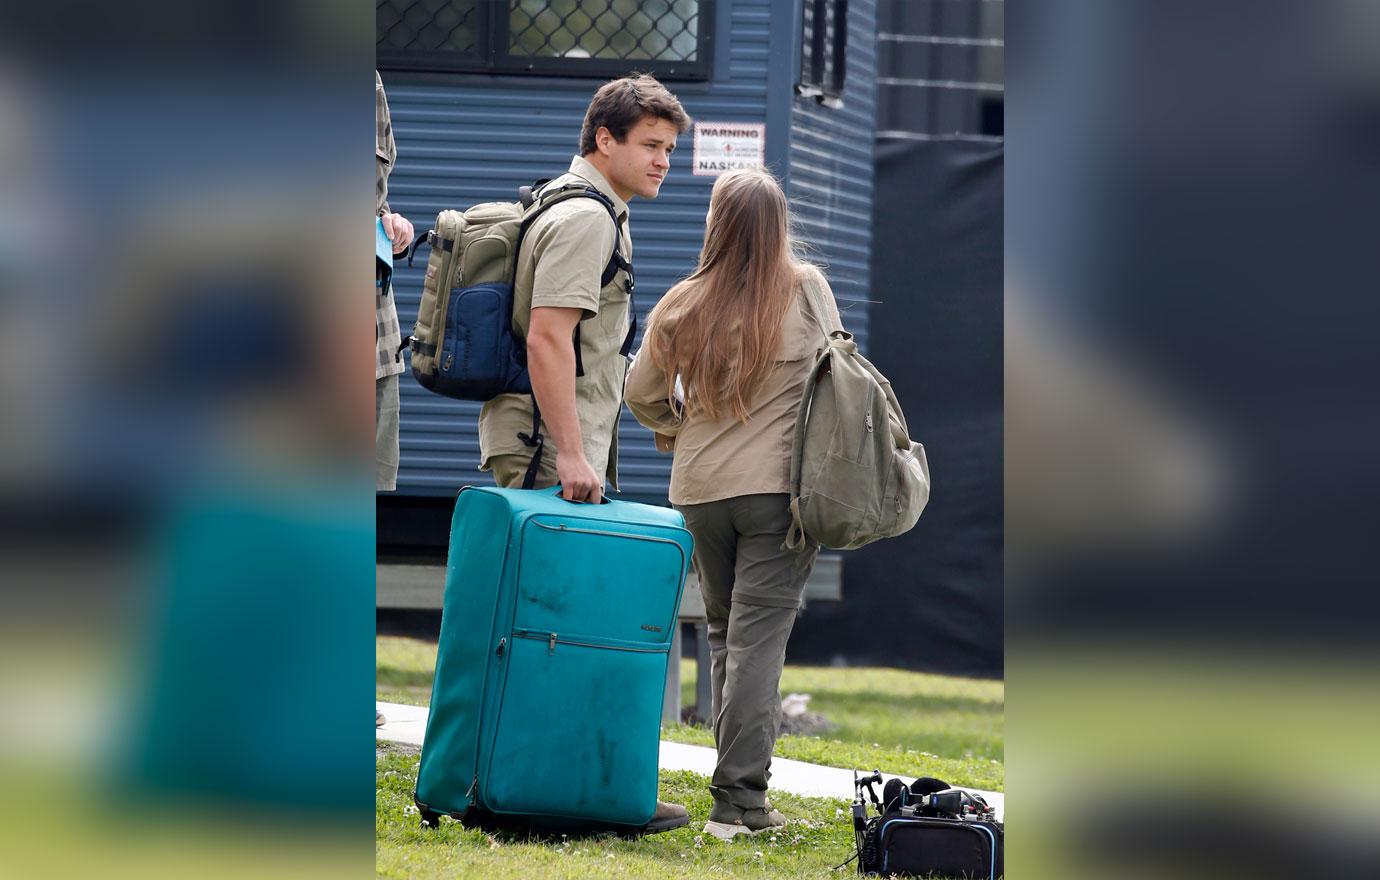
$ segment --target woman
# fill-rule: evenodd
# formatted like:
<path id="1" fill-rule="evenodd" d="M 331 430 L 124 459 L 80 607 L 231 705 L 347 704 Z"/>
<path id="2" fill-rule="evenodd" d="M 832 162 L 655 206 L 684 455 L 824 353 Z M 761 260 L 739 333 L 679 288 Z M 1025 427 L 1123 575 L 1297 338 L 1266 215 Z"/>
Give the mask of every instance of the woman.
<path id="1" fill-rule="evenodd" d="M 741 170 L 719 177 L 712 191 L 704 245 L 696 271 L 673 287 L 652 312 L 641 350 L 628 376 L 625 399 L 638 421 L 658 434 L 658 448 L 674 451 L 669 497 L 695 538 L 695 561 L 708 619 L 717 764 L 711 784 L 714 806 L 704 831 L 722 839 L 782 827 L 786 821 L 765 799 L 780 712 L 779 683 L 788 639 L 819 547 L 808 542 L 801 552 L 782 549 L 791 520 L 789 509 L 790 460 L 797 408 L 824 333 L 814 315 L 820 306 L 831 329 L 841 327 L 833 295 L 820 271 L 796 257 L 788 231 L 788 204 L 776 180 L 764 170 Z"/>

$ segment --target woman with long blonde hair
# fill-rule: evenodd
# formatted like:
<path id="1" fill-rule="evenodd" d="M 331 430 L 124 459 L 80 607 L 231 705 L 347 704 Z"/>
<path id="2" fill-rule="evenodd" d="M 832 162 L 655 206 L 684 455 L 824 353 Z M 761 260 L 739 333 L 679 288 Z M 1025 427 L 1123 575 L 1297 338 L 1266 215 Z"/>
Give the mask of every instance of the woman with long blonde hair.
<path id="1" fill-rule="evenodd" d="M 790 461 L 797 407 L 824 336 L 815 317 L 822 309 L 824 324 L 841 327 L 833 296 L 821 271 L 797 257 L 790 235 L 787 201 L 777 181 L 765 170 L 738 170 L 719 177 L 712 191 L 704 244 L 696 270 L 667 293 L 651 314 L 642 347 L 628 376 L 624 398 L 640 423 L 657 433 L 658 449 L 674 452 L 669 496 L 695 538 L 695 562 L 708 620 L 717 765 L 710 786 L 714 805 L 704 831 L 722 839 L 782 827 L 786 819 L 766 801 L 770 762 L 780 716 L 779 682 L 787 643 L 819 547 L 808 542 L 800 552 L 782 548 L 789 526 Z"/>

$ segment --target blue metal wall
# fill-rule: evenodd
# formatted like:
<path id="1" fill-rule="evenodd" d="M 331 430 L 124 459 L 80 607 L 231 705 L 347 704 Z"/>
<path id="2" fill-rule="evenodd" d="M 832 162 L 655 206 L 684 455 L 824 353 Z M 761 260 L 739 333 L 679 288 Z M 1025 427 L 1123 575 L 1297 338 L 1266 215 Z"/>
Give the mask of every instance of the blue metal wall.
<path id="1" fill-rule="evenodd" d="M 826 107 L 810 96 L 791 99 L 788 192 L 800 236 L 813 247 L 813 260 L 826 264 L 826 272 L 837 298 L 844 324 L 866 351 L 869 299 L 876 299 L 870 288 L 871 233 L 874 171 L 874 137 L 876 121 L 877 33 L 875 0 L 850 0 L 846 54 L 846 68 L 841 107 Z M 800 19 L 797 15 L 796 67 L 799 71 Z"/>
<path id="2" fill-rule="evenodd" d="M 482 201 L 515 199 L 518 185 L 563 172 L 576 152 L 584 110 L 601 79 L 406 73 L 383 71 L 399 154 L 390 182 L 390 205 L 424 231 L 442 208 L 464 208 Z M 818 111 L 822 121 L 807 107 L 791 110 L 792 90 L 799 68 L 800 0 L 719 0 L 715 16 L 713 77 L 708 83 L 667 82 L 694 119 L 721 122 L 767 122 L 767 162 L 781 176 L 803 174 L 803 191 L 812 199 L 820 189 L 850 193 L 842 205 L 865 220 L 870 215 L 872 121 L 856 122 L 860 107 Z M 638 281 L 636 304 L 641 321 L 669 287 L 692 269 L 703 239 L 703 223 L 713 178 L 691 175 L 692 136 L 682 136 L 670 173 L 656 201 L 633 200 L 629 209 Z M 450 400 L 425 391 L 405 373 L 402 382 L 400 495 L 449 496 L 464 484 L 487 484 L 489 476 L 478 471 L 477 404 Z M 866 285 L 866 221 L 857 232 L 827 200 L 824 212 L 810 205 L 803 211 L 807 233 L 831 262 L 841 300 L 861 301 Z M 655 452 L 651 436 L 625 410 L 620 427 L 620 480 L 623 499 L 665 503 L 671 457 Z M 849 97 L 866 74 L 867 114 L 872 109 L 875 69 L 873 3 L 853 1 L 867 13 L 853 15 L 849 51 Z M 851 146 L 845 162 L 829 165 L 809 158 L 837 127 L 828 117 L 846 112 L 851 138 L 866 144 L 866 169 L 856 167 Z M 415 319 L 424 265 L 399 266 L 394 277 L 399 313 L 405 335 Z M 855 174 L 861 183 L 828 180 L 831 173 Z M 797 129 L 806 152 L 795 151 L 790 140 Z M 851 318 L 849 330 L 863 330 L 866 319 Z"/>

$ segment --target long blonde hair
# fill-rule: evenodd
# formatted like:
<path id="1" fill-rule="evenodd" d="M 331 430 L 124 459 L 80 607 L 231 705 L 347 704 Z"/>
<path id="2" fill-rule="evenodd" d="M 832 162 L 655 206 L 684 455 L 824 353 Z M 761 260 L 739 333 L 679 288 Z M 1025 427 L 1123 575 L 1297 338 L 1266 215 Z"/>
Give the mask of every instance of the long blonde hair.
<path id="1" fill-rule="evenodd" d="M 668 375 L 668 400 L 678 374 L 684 387 L 687 413 L 715 420 L 729 413 L 746 423 L 752 399 L 774 364 L 784 318 L 807 266 L 796 255 L 797 248 L 790 235 L 787 199 L 773 175 L 763 169 L 742 169 L 719 176 L 713 188 L 704 244 L 695 272 L 672 287 L 648 317 L 652 360 Z"/>

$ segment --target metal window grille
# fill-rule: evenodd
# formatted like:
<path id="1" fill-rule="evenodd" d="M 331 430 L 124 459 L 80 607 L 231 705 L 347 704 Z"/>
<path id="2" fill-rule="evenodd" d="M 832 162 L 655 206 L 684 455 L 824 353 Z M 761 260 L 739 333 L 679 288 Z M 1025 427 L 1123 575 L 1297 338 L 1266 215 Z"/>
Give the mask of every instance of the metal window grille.
<path id="1" fill-rule="evenodd" d="M 377 64 L 382 69 L 529 73 L 595 77 L 623 75 L 636 69 L 669 79 L 709 79 L 715 0 L 376 0 Z"/>
<path id="2" fill-rule="evenodd" d="M 797 94 L 817 97 L 821 102 L 830 105 L 837 105 L 843 93 L 846 68 L 846 51 L 848 0 L 803 0 L 803 45 L 800 81 L 797 87 Z"/>

